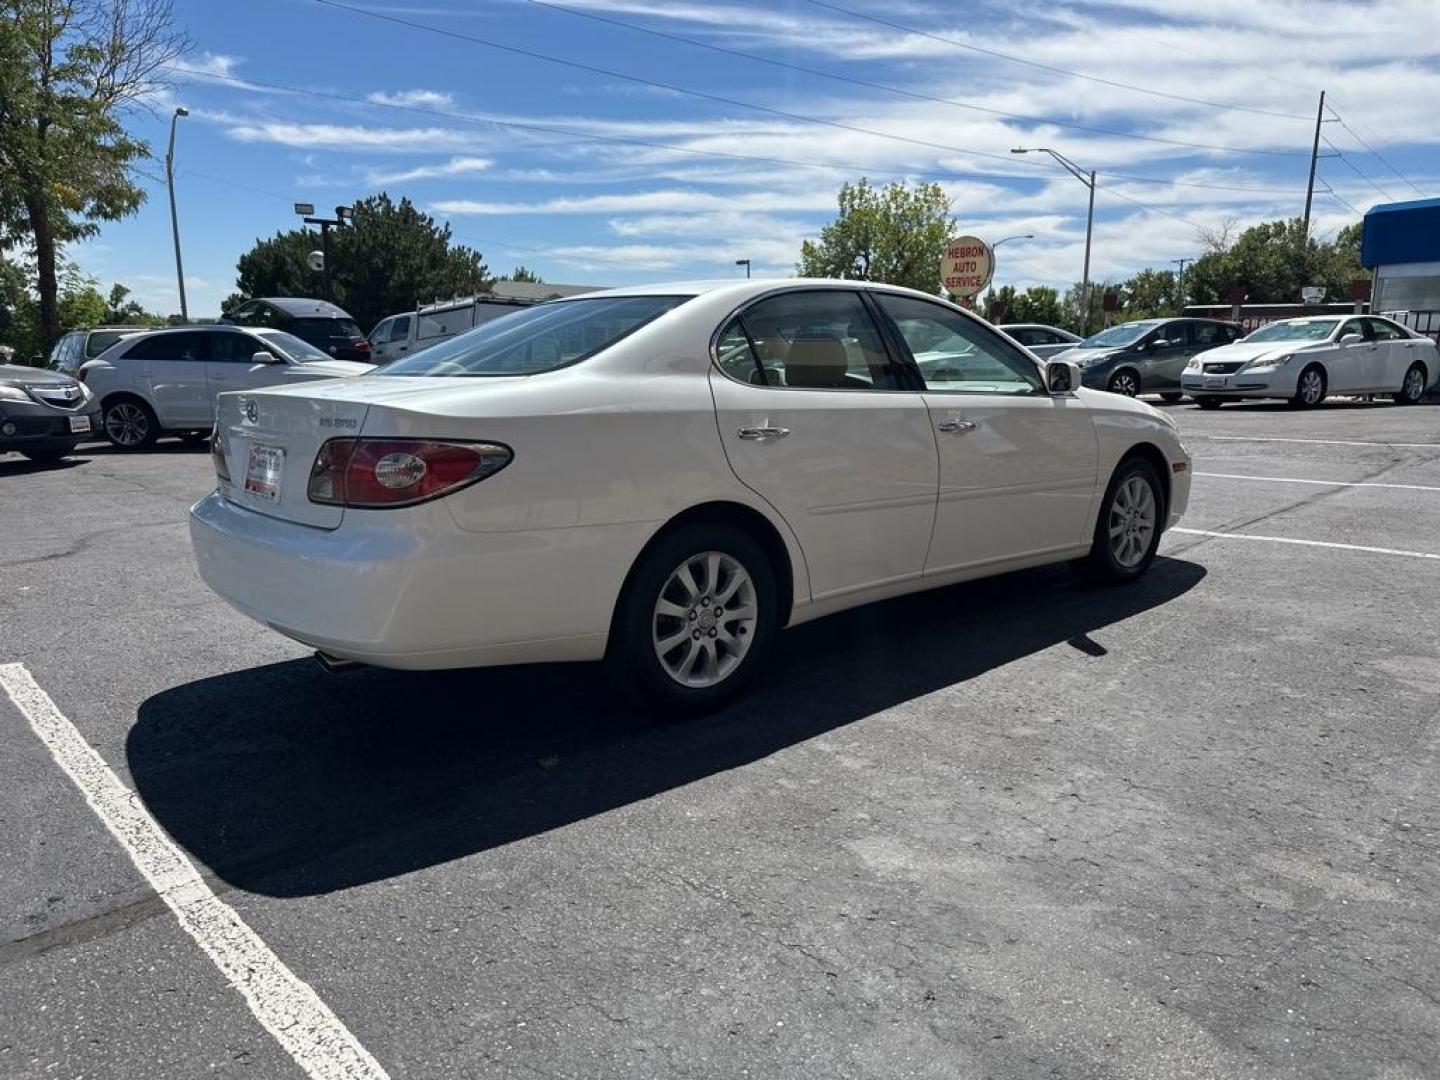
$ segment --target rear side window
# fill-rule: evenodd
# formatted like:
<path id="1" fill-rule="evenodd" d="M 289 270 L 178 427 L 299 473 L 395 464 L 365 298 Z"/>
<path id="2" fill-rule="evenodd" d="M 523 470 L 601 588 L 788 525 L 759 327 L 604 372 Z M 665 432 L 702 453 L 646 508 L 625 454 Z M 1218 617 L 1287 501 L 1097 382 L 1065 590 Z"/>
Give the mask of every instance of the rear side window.
<path id="1" fill-rule="evenodd" d="M 125 358 L 158 361 L 202 361 L 207 359 L 206 335 L 199 332 L 158 333 L 142 337 L 125 352 Z"/>
<path id="2" fill-rule="evenodd" d="M 461 307 L 420 314 L 417 336 L 418 340 L 429 340 L 457 335 L 471 329 L 474 324 L 474 308 L 472 304 Z"/>
<path id="3" fill-rule="evenodd" d="M 308 340 L 335 338 L 358 338 L 362 336 L 358 326 L 352 319 L 298 318 L 284 328 L 288 331 Z"/>
<path id="4" fill-rule="evenodd" d="M 1377 318 L 1368 318 L 1373 337 L 1377 340 L 1394 340 L 1404 338 L 1408 336 L 1397 327 L 1385 320 Z"/>
<path id="5" fill-rule="evenodd" d="M 800 290 L 767 297 L 746 308 L 723 332 L 718 350 L 721 369 L 739 380 L 779 387 L 814 389 L 889 390 L 908 388 L 904 371 L 890 360 L 878 330 L 859 293 L 850 291 Z M 739 345 L 742 336 L 750 347 L 750 369 L 745 370 Z"/>

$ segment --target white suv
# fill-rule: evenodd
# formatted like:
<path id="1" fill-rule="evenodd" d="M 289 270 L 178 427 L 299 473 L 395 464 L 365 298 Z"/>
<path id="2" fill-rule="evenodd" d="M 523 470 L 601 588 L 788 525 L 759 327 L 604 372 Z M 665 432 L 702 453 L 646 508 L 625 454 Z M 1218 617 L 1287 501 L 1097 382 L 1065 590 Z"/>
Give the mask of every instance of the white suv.
<path id="1" fill-rule="evenodd" d="M 219 325 L 159 330 L 126 338 L 82 366 L 77 375 L 102 402 L 102 431 L 116 447 L 127 450 L 147 448 L 163 433 L 174 432 L 185 438 L 203 438 L 214 424 L 216 395 L 222 392 L 288 385 L 298 382 L 363 374 L 373 371 L 372 365 L 334 359 L 297 337 L 275 329 Z"/>

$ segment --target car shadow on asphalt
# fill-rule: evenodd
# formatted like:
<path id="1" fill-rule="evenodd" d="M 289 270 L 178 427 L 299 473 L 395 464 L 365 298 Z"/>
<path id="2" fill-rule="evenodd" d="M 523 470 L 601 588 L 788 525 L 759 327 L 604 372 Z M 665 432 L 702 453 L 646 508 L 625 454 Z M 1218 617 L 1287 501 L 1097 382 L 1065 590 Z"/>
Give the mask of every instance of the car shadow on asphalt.
<path id="1" fill-rule="evenodd" d="M 1028 571 L 882 603 L 807 624 L 783 635 L 768 675 L 739 702 L 706 718 L 679 721 L 626 704 L 611 693 L 597 665 L 548 665 L 434 673 L 404 673 L 365 668 L 329 675 L 311 660 L 295 660 L 208 678 L 160 692 L 142 704 L 126 745 L 129 771 L 146 806 L 167 831 L 224 882 L 273 897 L 313 895 L 382 880 L 546 832 L 748 763 L 889 708 L 1065 642 L 1100 664 L 1090 633 L 1175 600 L 1199 583 L 1206 571 L 1194 562 L 1160 557 L 1142 582 L 1116 589 L 1083 585 L 1064 567 Z M 958 727 L 985 719 L 957 708 L 949 718 Z"/>

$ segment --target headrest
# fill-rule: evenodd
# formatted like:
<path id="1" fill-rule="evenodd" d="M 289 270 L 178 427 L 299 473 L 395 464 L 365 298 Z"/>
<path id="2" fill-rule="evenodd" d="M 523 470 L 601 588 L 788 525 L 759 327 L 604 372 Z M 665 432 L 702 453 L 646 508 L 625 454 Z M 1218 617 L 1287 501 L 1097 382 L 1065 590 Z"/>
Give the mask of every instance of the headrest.
<path id="1" fill-rule="evenodd" d="M 844 385 L 848 370 L 848 357 L 843 343 L 833 335 L 815 334 L 797 338 L 791 343 L 788 357 L 785 363 L 785 383 L 791 387 L 832 388 Z"/>

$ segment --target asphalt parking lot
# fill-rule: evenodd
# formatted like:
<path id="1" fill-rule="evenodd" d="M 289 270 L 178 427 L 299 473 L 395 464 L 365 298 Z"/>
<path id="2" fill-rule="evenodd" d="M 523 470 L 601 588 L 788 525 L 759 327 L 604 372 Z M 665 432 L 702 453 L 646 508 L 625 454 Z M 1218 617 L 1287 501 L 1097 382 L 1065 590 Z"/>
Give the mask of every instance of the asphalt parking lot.
<path id="1" fill-rule="evenodd" d="M 20 665 L 190 860 L 212 890 L 392 1077 L 1383 1077 L 1391 1080 L 1440 1074 L 1440 618 L 1440 408 L 1336 403 L 1309 413 L 1266 405 L 1172 410 L 1196 459 L 1192 509 L 1143 584 L 1118 590 L 1084 586 L 1062 568 L 1030 572 L 836 616 L 790 633 L 763 687 L 728 712 L 680 726 L 615 706 L 591 668 L 529 668 L 423 675 L 364 670 L 328 676 L 297 646 L 233 613 L 200 583 L 189 550 L 185 509 L 211 486 L 208 453 L 173 441 L 134 457 L 95 447 L 56 469 L 0 454 L 0 665 Z M 158 894 L 14 702 L 0 692 L 0 1076 L 15 1077 L 305 1076 Z M 343 1063 L 319 1043 L 311 1076 L 380 1076 Z"/>

